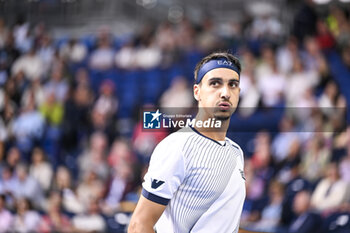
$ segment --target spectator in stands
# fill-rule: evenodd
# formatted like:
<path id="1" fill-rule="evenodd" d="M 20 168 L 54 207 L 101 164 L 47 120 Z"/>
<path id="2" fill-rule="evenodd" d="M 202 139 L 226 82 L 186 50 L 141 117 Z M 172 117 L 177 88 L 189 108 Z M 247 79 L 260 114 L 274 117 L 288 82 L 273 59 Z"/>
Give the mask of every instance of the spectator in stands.
<path id="1" fill-rule="evenodd" d="M 263 45 L 260 52 L 261 54 L 259 62 L 256 64 L 255 69 L 255 76 L 257 80 L 258 82 L 260 78 L 260 77 L 272 74 L 273 72 L 273 66 L 275 63 L 275 55 L 274 51 L 272 47 L 268 45 Z"/>
<path id="2" fill-rule="evenodd" d="M 330 81 L 326 86 L 324 91 L 320 97 L 318 101 L 318 104 L 324 114 L 331 116 L 334 111 L 332 108 L 336 107 L 337 98 L 339 93 L 336 83 L 334 81 Z"/>
<path id="3" fill-rule="evenodd" d="M 94 105 L 94 106 L 91 113 L 90 130 L 89 134 L 93 134 L 94 132 L 98 132 L 98 131 L 106 135 L 107 143 L 110 143 L 113 139 L 118 133 L 118 128 L 115 127 L 114 120 L 113 116 L 108 115 L 109 111 L 104 111 L 107 110 L 100 105 Z"/>
<path id="4" fill-rule="evenodd" d="M 74 82 L 76 86 L 82 86 L 90 88 L 90 79 L 89 74 L 86 68 L 79 68 L 75 74 L 74 78 Z"/>
<path id="5" fill-rule="evenodd" d="M 62 68 L 58 68 L 53 70 L 52 70 L 50 78 L 48 82 L 44 85 L 44 89 L 45 93 L 54 93 L 55 97 L 58 102 L 62 103 L 66 100 L 68 91 L 68 84 L 66 80 L 65 80 L 63 76 L 63 72 Z"/>
<path id="6" fill-rule="evenodd" d="M 301 233 L 318 232 L 318 229 L 320 229 L 320 221 L 321 219 L 319 215 L 311 211 L 310 204 L 310 193 L 306 191 L 300 191 L 296 196 L 294 200 L 293 207 L 293 209 L 297 216 L 295 220 L 290 224 L 288 232 L 291 233 Z"/>
<path id="7" fill-rule="evenodd" d="M 27 106 L 31 100 L 32 99 L 34 99 L 35 105 L 35 106 L 39 107 L 44 102 L 45 98 L 44 88 L 43 87 L 40 81 L 41 80 L 33 80 L 29 85 L 24 91 L 21 100 L 21 105 L 23 106 Z"/>
<path id="8" fill-rule="evenodd" d="M 83 178 L 85 174 L 92 170 L 96 173 L 96 175 L 102 179 L 102 180 L 106 180 L 109 174 L 108 166 L 105 160 L 106 159 L 107 147 L 108 143 L 106 135 L 102 132 L 94 132 L 90 137 L 90 145 L 79 157 L 79 162 L 80 172 Z"/>
<path id="9" fill-rule="evenodd" d="M 37 211 L 33 210 L 31 203 L 28 199 L 24 198 L 20 198 L 17 203 L 16 215 L 15 215 L 12 227 L 11 228 L 13 231 L 22 233 L 29 232 L 37 232 L 41 219 L 41 218 Z"/>
<path id="10" fill-rule="evenodd" d="M 304 0 L 298 10 L 294 16 L 293 34 L 297 37 L 299 41 L 302 41 L 304 37 L 310 35 L 314 35 L 316 31 L 317 14 L 314 6 L 314 2 L 311 0 Z"/>
<path id="11" fill-rule="evenodd" d="M 36 49 L 32 47 L 28 53 L 21 56 L 15 61 L 12 67 L 12 74 L 15 75 L 22 70 L 28 80 L 42 79 L 45 71 L 45 67 L 42 60 L 41 59 L 36 53 Z"/>
<path id="12" fill-rule="evenodd" d="M 292 145 L 295 141 L 299 141 L 298 137 L 295 131 L 295 125 L 294 120 L 290 117 L 286 115 L 285 115 L 280 122 L 279 125 L 280 132 L 276 135 L 272 142 L 272 155 L 274 158 L 275 162 L 279 163 L 285 159 L 288 155 L 290 151 Z"/>
<path id="13" fill-rule="evenodd" d="M 6 164 L 10 169 L 14 170 L 19 162 L 21 161 L 19 160 L 23 160 L 23 158 L 20 151 L 16 146 L 12 147 L 8 150 L 6 160 Z"/>
<path id="14" fill-rule="evenodd" d="M 61 135 L 61 128 L 60 128 L 62 121 L 64 113 L 63 105 L 61 101 L 57 100 L 55 93 L 51 90 L 46 90 L 47 92 L 45 93 L 46 97 L 45 101 L 39 106 L 39 110 L 43 117 L 46 121 L 45 138 L 44 143 L 45 152 L 49 155 L 50 162 L 51 162 L 54 168 L 56 168 L 58 164 L 59 151 L 60 149 L 59 142 Z"/>
<path id="15" fill-rule="evenodd" d="M 350 45 L 346 46 L 342 51 L 342 58 L 345 65 L 349 68 L 350 68 Z"/>
<path id="16" fill-rule="evenodd" d="M 136 49 L 134 46 L 134 42 L 131 40 L 127 42 L 116 52 L 115 58 L 115 62 L 116 66 L 117 67 L 123 70 L 133 70 L 137 68 L 136 60 Z"/>
<path id="17" fill-rule="evenodd" d="M 55 176 L 55 180 L 54 180 L 52 189 L 55 191 L 62 193 L 62 204 L 65 211 L 76 214 L 81 213 L 85 210 L 83 205 L 80 202 L 77 196 L 73 187 L 74 187 L 74 183 L 72 180 L 71 174 L 67 167 L 61 166 L 57 169 Z"/>
<path id="18" fill-rule="evenodd" d="M 217 32 L 215 29 L 213 21 L 210 17 L 206 16 L 201 22 L 201 29 L 198 34 L 197 32 L 197 37 L 195 38 L 196 46 L 202 53 L 208 53 L 215 50 L 220 49 L 220 45 L 222 45 L 221 37 L 220 39 Z"/>
<path id="19" fill-rule="evenodd" d="M 318 76 L 317 72 L 313 70 L 309 71 L 305 69 L 301 59 L 298 57 L 294 59 L 292 71 L 287 79 L 286 87 L 287 86 L 288 87 L 285 91 L 285 97 L 287 102 L 287 106 L 292 107 L 299 107 L 298 103 L 303 102 L 299 99 L 306 96 L 305 95 L 305 91 L 306 92 L 317 85 L 319 81 L 318 80 Z M 314 107 L 312 106 L 307 106 L 310 107 Z"/>
<path id="20" fill-rule="evenodd" d="M 261 99 L 261 94 L 258 89 L 255 78 L 253 72 L 254 71 L 245 71 L 241 73 L 242 82 L 241 80 L 240 82 L 241 90 L 245 89 L 245 91 L 241 91 L 240 96 L 241 94 L 240 100 L 241 98 L 239 105 L 239 111 L 242 116 L 248 117 L 252 115 L 256 110 L 258 106 Z"/>
<path id="21" fill-rule="evenodd" d="M 162 108 L 166 108 L 163 110 L 169 114 L 186 114 L 186 108 L 190 108 L 193 106 L 193 102 L 191 97 L 192 93 L 185 78 L 180 76 L 181 77 L 176 77 L 173 81 L 169 89 L 164 92 L 160 99 L 160 107 Z"/>
<path id="22" fill-rule="evenodd" d="M 86 57 L 88 52 L 86 46 L 78 41 L 77 39 L 73 38 L 71 39 L 70 39 L 68 43 L 66 43 L 62 46 L 61 47 L 59 51 L 61 58 L 65 61 L 69 63 L 73 63 L 74 64 L 79 63 L 84 61 Z"/>
<path id="23" fill-rule="evenodd" d="M 339 172 L 342 180 L 343 180 L 349 184 L 350 184 L 350 147 L 348 144 L 347 153 L 345 157 L 344 157 L 340 163 L 339 168 Z"/>
<path id="24" fill-rule="evenodd" d="M 143 40 L 141 46 L 136 50 L 135 59 L 135 64 L 136 62 L 138 68 L 145 69 L 145 70 L 154 68 L 158 66 L 159 66 L 162 61 L 162 56 L 161 51 L 157 44 L 155 43 L 155 39 L 154 37 L 150 37 Z"/>
<path id="25" fill-rule="evenodd" d="M 44 120 L 40 113 L 36 110 L 35 105 L 34 99 L 31 99 L 27 106 L 23 106 L 21 113 L 14 119 L 12 130 L 12 134 L 15 136 L 18 147 L 27 157 L 30 151 L 33 147 L 36 140 L 40 140 L 44 132 L 44 128 L 45 124 Z M 28 162 L 29 158 L 26 158 Z"/>
<path id="26" fill-rule="evenodd" d="M 322 223 L 322 232 L 326 233 L 327 232 L 333 232 L 346 233 L 350 231 L 350 202 L 345 202 L 347 203 L 344 203 L 338 208 L 333 212 L 331 214 L 324 217 Z"/>
<path id="27" fill-rule="evenodd" d="M 275 163 L 275 171 L 276 169 L 275 175 L 276 179 L 284 184 L 286 184 L 290 182 L 296 176 L 293 173 L 294 166 L 299 165 L 301 160 L 300 152 L 301 150 L 301 144 L 298 140 L 292 139 L 292 143 L 289 145 L 288 150 L 287 156 L 281 161 L 279 163 Z M 294 134 L 291 131 L 290 134 Z"/>
<path id="28" fill-rule="evenodd" d="M 287 39 L 285 45 L 280 46 L 278 50 L 277 49 L 276 57 L 279 71 L 284 75 L 288 75 L 292 72 L 294 61 L 300 54 L 298 46 L 298 41 L 295 37 L 291 36 Z"/>
<path id="29" fill-rule="evenodd" d="M 87 207 L 91 200 L 101 199 L 103 196 L 105 189 L 105 185 L 106 185 L 98 176 L 94 171 L 95 170 L 90 170 L 85 173 L 85 175 L 82 180 L 77 187 L 77 188 L 76 192 L 81 204 Z M 118 188 L 122 189 L 122 186 Z"/>
<path id="30" fill-rule="evenodd" d="M 347 17 L 346 12 L 345 10 L 337 6 L 332 6 L 334 7 L 330 7 L 330 14 L 328 17 L 328 21 L 330 25 L 330 28 L 332 32 L 336 39 L 337 43 L 340 48 L 343 48 L 348 45 L 350 34 L 349 28 L 350 24 L 348 21 Z"/>
<path id="31" fill-rule="evenodd" d="M 13 219 L 13 216 L 10 211 L 6 209 L 6 196 L 3 194 L 0 194 L 0 232 L 10 232 L 11 230 L 12 223 Z M 0 192 L 1 193 L 1 190 Z"/>
<path id="32" fill-rule="evenodd" d="M 257 202 L 261 201 L 264 197 L 266 188 L 273 174 L 273 169 L 271 166 L 270 141 L 270 137 L 269 133 L 264 131 L 257 133 L 254 144 L 255 148 L 254 147 L 254 152 L 251 158 L 252 171 L 254 175 L 253 182 L 254 182 L 251 186 L 250 194 L 250 198 Z"/>
<path id="33" fill-rule="evenodd" d="M 121 162 L 118 166 L 114 168 L 113 173 L 113 178 L 103 207 L 103 211 L 107 214 L 112 214 L 118 210 L 121 210 L 120 203 L 124 197 L 127 186 L 132 176 L 132 170 L 131 165 L 125 162 Z"/>
<path id="34" fill-rule="evenodd" d="M 250 224 L 248 228 L 253 230 L 256 231 L 273 232 L 277 232 L 277 228 L 279 225 L 280 220 L 282 211 L 282 204 L 284 193 L 284 188 L 282 184 L 275 181 L 276 182 L 271 182 L 269 189 L 269 198 L 270 196 L 269 204 L 264 207 L 261 213 L 261 218 L 257 222 Z"/>
<path id="35" fill-rule="evenodd" d="M 38 181 L 28 174 L 28 169 L 27 165 L 23 164 L 18 164 L 16 167 L 16 175 L 14 178 L 14 187 L 15 187 L 13 191 L 14 196 L 18 199 L 21 198 L 26 198 L 31 201 L 31 202 L 35 207 L 39 208 L 43 208 L 44 204 L 44 197 L 43 192 Z"/>
<path id="36" fill-rule="evenodd" d="M 9 33 L 9 29 L 7 27 L 3 18 L 0 18 L 0 48 L 3 48 L 5 45 L 5 43 Z"/>
<path id="37" fill-rule="evenodd" d="M 302 58 L 303 60 L 303 64 L 305 64 L 305 69 L 308 70 L 312 70 L 316 71 L 321 74 L 329 73 L 328 72 L 328 66 L 326 61 L 325 58 L 321 52 L 320 48 L 315 38 L 316 37 L 306 37 L 304 40 L 304 45 L 305 51 L 301 53 Z"/>
<path id="38" fill-rule="evenodd" d="M 297 162 L 290 164 L 289 177 L 289 181 L 286 185 L 285 193 L 281 217 L 281 223 L 286 226 L 291 224 L 295 217 L 295 214 L 293 210 L 293 205 L 296 194 L 300 192 L 301 191 L 311 191 L 312 187 L 311 183 L 303 177 L 301 176 L 300 171 L 300 167 L 298 162 Z"/>
<path id="39" fill-rule="evenodd" d="M 264 187 L 263 186 L 262 182 L 259 182 L 254 172 L 252 161 L 249 159 L 245 161 L 244 172 L 246 180 L 246 197 L 242 212 L 241 221 L 243 223 L 248 221 L 251 220 L 251 213 L 255 210 L 254 207 L 254 201 L 258 198 L 259 198 L 261 194 Z"/>
<path id="40" fill-rule="evenodd" d="M 52 192 L 49 197 L 47 210 L 47 214 L 46 214 L 42 217 L 41 222 L 39 226 L 38 232 L 42 233 L 59 232 L 67 233 L 72 232 L 72 227 L 69 219 L 66 215 L 62 214 L 62 212 L 61 208 L 62 202 L 60 194 L 57 192 Z"/>
<path id="41" fill-rule="evenodd" d="M 99 36 L 98 41 L 98 45 L 97 49 L 93 51 L 90 57 L 89 63 L 91 68 L 100 71 L 104 71 L 108 70 L 112 68 L 114 63 L 114 56 L 115 54 L 111 45 L 110 36 L 108 32 L 102 32 Z"/>
<path id="42" fill-rule="evenodd" d="M 2 169 L 1 173 L 0 186 L 0 194 L 4 194 L 8 196 L 10 197 L 8 198 L 12 198 L 14 191 L 16 187 L 15 180 L 13 175 L 13 171 L 10 167 L 6 166 L 5 165 Z M 11 201 L 13 201 L 12 199 Z"/>
<path id="43" fill-rule="evenodd" d="M 43 63 L 43 72 L 44 74 L 49 72 L 49 71 L 52 66 L 52 64 L 54 57 L 55 50 L 52 44 L 52 42 L 50 36 L 47 34 L 45 34 L 41 36 L 38 42 L 38 47 L 37 54 Z"/>
<path id="44" fill-rule="evenodd" d="M 188 18 L 183 18 L 181 22 L 177 25 L 176 32 L 176 40 L 177 46 L 179 50 L 192 51 L 195 49 L 195 45 L 196 35 L 194 26 L 190 21 Z"/>
<path id="45" fill-rule="evenodd" d="M 28 51 L 28 46 L 32 45 L 31 40 L 31 38 L 28 38 L 28 37 L 30 33 L 30 26 L 29 21 L 28 23 L 23 15 L 19 15 L 16 20 L 13 31 L 13 34 L 15 38 L 16 47 L 20 49 L 22 53 L 24 53 Z"/>
<path id="46" fill-rule="evenodd" d="M 118 108 L 118 100 L 115 94 L 115 85 L 113 81 L 109 79 L 105 79 L 102 83 L 100 87 L 100 92 L 95 103 L 94 107 L 97 111 L 103 115 L 104 115 L 108 118 L 107 122 L 114 118 Z"/>
<path id="47" fill-rule="evenodd" d="M 256 136 L 254 140 L 254 152 L 252 156 L 252 162 L 254 169 L 259 170 L 259 169 L 263 170 L 267 169 L 270 165 L 271 161 L 271 147 L 270 142 L 271 144 L 271 138 L 269 133 L 265 131 L 261 131 L 256 134 Z"/>
<path id="48" fill-rule="evenodd" d="M 73 217 L 72 222 L 74 229 L 74 231 L 95 232 L 104 232 L 106 227 L 106 225 L 105 221 L 101 215 L 99 209 L 98 200 L 91 200 L 89 204 L 87 213 L 85 214 L 80 214 Z"/>
<path id="49" fill-rule="evenodd" d="M 302 168 L 301 172 L 305 178 L 314 183 L 318 181 L 319 178 L 323 175 L 330 160 L 330 152 L 325 142 L 325 139 L 320 136 L 321 135 L 310 138 L 310 139 L 307 144 L 307 147 L 305 153 L 302 157 Z"/>
<path id="50" fill-rule="evenodd" d="M 64 106 L 64 110 L 63 123 L 61 127 L 62 131 L 61 144 L 63 150 L 65 154 L 70 153 L 76 153 L 77 147 L 82 140 L 86 139 L 87 136 L 91 127 L 89 115 L 91 110 L 91 106 L 93 102 L 93 97 L 91 89 L 87 86 L 83 85 L 78 85 L 75 89 L 71 89 L 68 94 L 68 97 L 66 101 Z"/>
<path id="51" fill-rule="evenodd" d="M 271 64 L 268 65 L 270 65 L 271 73 L 262 74 L 259 78 L 257 83 L 258 85 L 259 91 L 261 92 L 262 96 L 262 101 L 263 105 L 267 107 L 271 107 L 276 106 L 284 102 L 284 96 L 283 94 L 286 87 L 286 77 L 278 71 L 277 65 L 274 57 L 271 60 Z"/>
<path id="52" fill-rule="evenodd" d="M 48 162 L 46 161 L 46 157 L 42 148 L 38 147 L 37 147 L 33 149 L 32 156 L 32 163 L 29 170 L 32 177 L 37 180 L 39 184 L 41 189 L 46 193 L 48 193 L 51 183 L 53 176 L 53 170 L 52 165 Z"/>
<path id="53" fill-rule="evenodd" d="M 71 175 L 67 167 L 61 166 L 59 166 L 55 174 L 54 180 L 52 186 L 52 188 L 54 191 L 61 192 L 65 189 L 71 189 L 73 186 L 73 182 L 71 178 Z"/>
<path id="54" fill-rule="evenodd" d="M 281 38 L 285 32 L 284 31 L 282 26 L 281 23 L 278 18 L 273 15 L 272 13 L 267 12 L 263 12 L 259 15 L 254 16 L 253 23 L 252 21 L 250 35 L 252 39 L 256 39 L 260 40 L 264 42 L 278 43 Z"/>
<path id="55" fill-rule="evenodd" d="M 14 77 L 10 77 L 5 84 L 4 89 L 5 93 L 4 100 L 4 107 L 7 107 L 7 104 L 12 105 L 13 105 L 14 108 L 16 108 L 20 106 L 20 102 L 22 94 L 20 89 L 19 86 L 16 85 L 16 81 Z"/>
<path id="56" fill-rule="evenodd" d="M 343 203 L 349 201 L 350 197 L 349 196 L 349 188 L 348 184 L 344 181 L 340 179 L 339 174 L 338 167 L 336 163 L 331 163 L 327 166 L 326 175 L 317 185 L 315 190 L 312 195 L 311 203 L 312 207 L 321 212 L 331 211 L 338 207 Z"/>
<path id="57" fill-rule="evenodd" d="M 318 19 L 317 24 L 317 34 L 316 39 L 321 50 L 324 50 L 334 48 L 335 44 L 335 40 L 328 27 L 327 24 L 324 19 Z"/>
<path id="58" fill-rule="evenodd" d="M 19 71 L 10 78 L 13 79 L 16 85 L 15 86 L 16 90 L 19 92 L 19 96 L 21 97 L 26 89 L 27 89 L 29 82 L 26 78 L 24 72 L 20 71 Z"/>
<path id="59" fill-rule="evenodd" d="M 45 101 L 39 106 L 39 110 L 43 117 L 46 121 L 48 126 L 55 127 L 59 126 L 62 122 L 64 111 L 63 107 L 62 102 L 58 100 L 54 92 L 49 91 L 51 90 L 46 90 L 45 97 Z"/>
<path id="60" fill-rule="evenodd" d="M 173 26 L 168 22 L 165 22 L 160 25 L 159 26 L 155 35 L 155 42 L 159 47 L 161 49 L 162 55 L 162 62 L 161 66 L 164 67 L 168 67 L 170 66 L 177 61 L 179 53 L 178 53 L 176 45 L 177 41 L 176 40 L 176 33 Z"/>
<path id="61" fill-rule="evenodd" d="M 120 163 L 127 163 L 131 164 L 135 162 L 136 159 L 131 147 L 130 142 L 127 140 L 122 138 L 120 139 L 115 139 L 115 140 L 112 145 L 107 159 L 108 163 L 108 165 L 112 168 L 116 168 L 118 167 Z"/>
<path id="62" fill-rule="evenodd" d="M 244 49 L 242 53 L 242 62 L 245 67 L 241 73 L 240 86 L 241 90 L 240 95 L 240 101 L 239 106 L 240 114 L 244 116 L 249 116 L 254 113 L 259 103 L 261 97 L 261 93 L 258 89 L 255 74 L 256 59 L 253 53 L 247 49 Z"/>
<path id="63" fill-rule="evenodd" d="M 0 86 L 3 86 L 7 80 L 9 75 L 8 71 L 6 70 L 7 66 L 6 61 L 6 55 L 5 53 L 1 51 L 1 47 L 0 50 Z"/>
<path id="64" fill-rule="evenodd" d="M 6 79 L 1 80 L 3 84 L 4 81 L 5 82 L 10 75 L 10 72 L 12 69 L 13 64 L 16 59 L 21 55 L 19 50 L 15 47 L 14 42 L 13 34 L 9 32 L 6 38 L 4 47 L 0 47 L 1 60 L 3 68 L 6 72 L 5 75 L 6 75 Z"/>

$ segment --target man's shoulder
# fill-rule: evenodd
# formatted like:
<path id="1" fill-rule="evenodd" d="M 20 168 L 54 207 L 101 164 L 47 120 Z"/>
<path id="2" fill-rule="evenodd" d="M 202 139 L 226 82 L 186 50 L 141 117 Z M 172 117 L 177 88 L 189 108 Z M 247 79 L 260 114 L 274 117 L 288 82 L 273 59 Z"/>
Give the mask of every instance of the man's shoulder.
<path id="1" fill-rule="evenodd" d="M 234 148 L 239 151 L 240 157 L 243 164 L 244 166 L 244 153 L 240 146 L 235 142 L 232 140 L 226 137 L 226 141 Z"/>
<path id="2" fill-rule="evenodd" d="M 242 151 L 241 147 L 235 142 L 232 140 L 226 137 L 226 141 L 228 141 L 232 147 L 233 147 L 241 151 Z"/>

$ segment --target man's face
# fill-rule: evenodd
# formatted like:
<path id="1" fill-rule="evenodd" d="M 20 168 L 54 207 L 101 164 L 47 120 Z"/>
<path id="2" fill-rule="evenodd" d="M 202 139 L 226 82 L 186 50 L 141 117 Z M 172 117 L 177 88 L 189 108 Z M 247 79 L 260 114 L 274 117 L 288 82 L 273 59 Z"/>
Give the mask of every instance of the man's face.
<path id="1" fill-rule="evenodd" d="M 235 110 L 238 104 L 240 91 L 239 84 L 239 77 L 238 73 L 230 69 L 224 68 L 218 68 L 212 70 L 205 74 L 200 84 L 194 84 L 194 95 L 198 103 L 198 107 L 205 113 L 207 118 L 214 118 L 218 120 L 228 120 L 231 116 Z"/>

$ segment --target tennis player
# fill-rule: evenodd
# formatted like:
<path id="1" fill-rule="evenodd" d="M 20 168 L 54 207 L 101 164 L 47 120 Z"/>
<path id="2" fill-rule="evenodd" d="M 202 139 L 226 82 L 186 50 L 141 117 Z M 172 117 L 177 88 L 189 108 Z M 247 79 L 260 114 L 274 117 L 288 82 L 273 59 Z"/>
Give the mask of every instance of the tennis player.
<path id="1" fill-rule="evenodd" d="M 245 180 L 243 172 L 244 162 L 242 150 L 237 144 L 226 137 L 227 130 L 229 126 L 230 118 L 238 104 L 240 90 L 239 86 L 241 66 L 239 60 L 229 53 L 213 53 L 202 59 L 197 65 L 194 72 L 195 82 L 193 88 L 194 96 L 198 103 L 198 112 L 195 121 L 204 121 L 213 118 L 221 122 L 220 130 L 209 130 L 196 126 L 189 129 L 183 129 L 171 134 L 158 144 L 152 155 L 148 171 L 144 178 L 142 194 L 130 222 L 128 230 L 129 233 L 146 233 L 150 232 L 165 233 L 187 233 L 191 232 L 210 233 L 232 233 L 238 232 L 240 218 L 245 197 Z"/>

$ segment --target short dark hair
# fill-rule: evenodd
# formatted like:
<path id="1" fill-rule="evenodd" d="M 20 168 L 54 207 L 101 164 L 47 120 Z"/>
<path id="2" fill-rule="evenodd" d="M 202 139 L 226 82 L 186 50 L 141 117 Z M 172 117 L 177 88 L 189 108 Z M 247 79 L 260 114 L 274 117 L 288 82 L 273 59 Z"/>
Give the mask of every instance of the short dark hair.
<path id="1" fill-rule="evenodd" d="M 196 83 L 197 79 L 199 69 L 203 66 L 203 65 L 211 60 L 215 60 L 218 59 L 223 58 L 227 60 L 232 62 L 235 66 L 237 66 L 239 72 L 241 72 L 241 64 L 238 58 L 231 54 L 232 53 L 224 52 L 215 52 L 208 55 L 199 61 L 196 65 L 194 72 L 194 78 Z"/>

